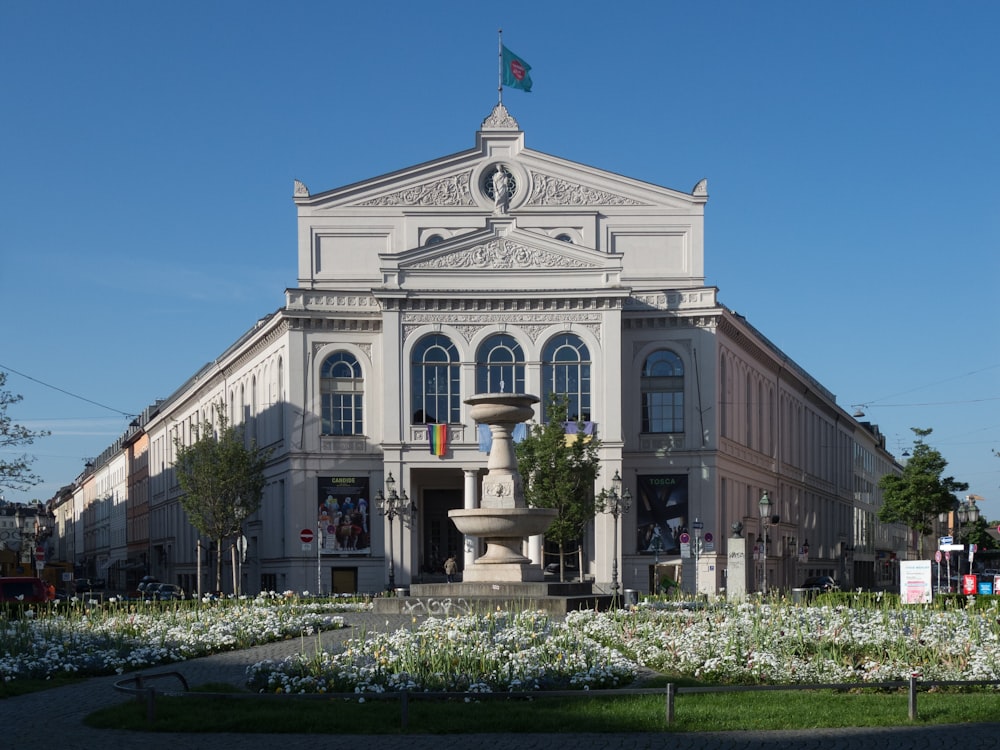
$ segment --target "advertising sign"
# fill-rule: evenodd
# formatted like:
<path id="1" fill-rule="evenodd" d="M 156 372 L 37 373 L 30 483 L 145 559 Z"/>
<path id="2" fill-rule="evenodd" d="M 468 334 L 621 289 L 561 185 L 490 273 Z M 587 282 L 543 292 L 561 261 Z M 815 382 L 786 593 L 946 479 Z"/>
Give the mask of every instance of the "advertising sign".
<path id="1" fill-rule="evenodd" d="M 931 603 L 932 597 L 931 560 L 902 560 L 900 564 L 900 593 L 902 603 L 908 604 Z"/>
<path id="2" fill-rule="evenodd" d="M 636 515 L 637 529 L 636 549 L 639 554 L 668 556 L 681 554 L 681 535 L 688 531 L 688 478 L 686 474 L 674 475 L 641 475 L 637 477 L 637 490 Z"/>
<path id="3" fill-rule="evenodd" d="M 966 574 L 962 576 L 962 593 L 965 595 L 975 595 L 977 592 L 977 576 L 974 574 Z"/>
<path id="4" fill-rule="evenodd" d="M 369 491 L 369 478 L 357 476 L 318 477 L 317 527 L 319 531 L 319 553 L 325 555 L 367 555 L 371 553 Z"/>

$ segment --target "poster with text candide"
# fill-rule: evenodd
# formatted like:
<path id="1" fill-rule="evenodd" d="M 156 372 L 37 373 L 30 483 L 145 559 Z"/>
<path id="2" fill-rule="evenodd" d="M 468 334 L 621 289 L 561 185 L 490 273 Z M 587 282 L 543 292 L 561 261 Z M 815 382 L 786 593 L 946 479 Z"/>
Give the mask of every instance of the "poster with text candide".
<path id="1" fill-rule="evenodd" d="M 905 560 L 900 562 L 900 593 L 902 603 L 907 604 L 930 603 L 932 598 L 931 560 Z"/>

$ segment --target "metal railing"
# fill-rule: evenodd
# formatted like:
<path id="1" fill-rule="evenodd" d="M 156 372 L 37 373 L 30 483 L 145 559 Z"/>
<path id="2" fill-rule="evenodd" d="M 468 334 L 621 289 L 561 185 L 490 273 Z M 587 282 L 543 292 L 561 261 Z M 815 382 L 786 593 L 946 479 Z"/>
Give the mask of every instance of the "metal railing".
<path id="1" fill-rule="evenodd" d="M 920 689 L 941 686 L 981 687 L 986 686 L 1000 687 L 1000 680 L 965 681 L 947 680 L 934 680 L 922 681 L 919 673 L 913 673 L 907 681 L 789 684 L 767 685 L 727 685 L 696 687 L 680 687 L 672 682 L 661 688 L 621 688 L 590 690 L 560 690 L 469 693 L 465 692 L 415 691 L 357 692 L 296 694 L 191 692 L 183 675 L 177 671 L 144 675 L 138 674 L 115 683 L 114 687 L 117 691 L 135 695 L 137 700 L 145 702 L 147 722 L 153 723 L 156 713 L 156 700 L 158 696 L 272 700 L 295 699 L 300 700 L 329 700 L 333 699 L 374 701 L 398 701 L 400 708 L 400 730 L 406 732 L 409 722 L 409 702 L 415 700 L 463 700 L 473 697 L 476 701 L 506 699 L 537 700 L 543 698 L 611 698 L 619 696 L 663 696 L 665 724 L 669 726 L 675 722 L 677 695 L 682 694 L 740 692 L 818 690 L 898 689 L 908 688 L 908 717 L 911 722 L 917 719 L 917 695 Z M 158 690 L 150 683 L 165 678 L 177 679 L 182 685 L 182 690 Z"/>

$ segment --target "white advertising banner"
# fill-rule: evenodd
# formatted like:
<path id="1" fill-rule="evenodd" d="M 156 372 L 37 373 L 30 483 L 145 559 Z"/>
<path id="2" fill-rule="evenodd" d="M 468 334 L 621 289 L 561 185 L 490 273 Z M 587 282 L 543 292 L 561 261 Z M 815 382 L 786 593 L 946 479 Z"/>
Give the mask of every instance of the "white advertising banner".
<path id="1" fill-rule="evenodd" d="M 931 603 L 932 597 L 931 560 L 905 560 L 900 562 L 900 587 L 901 603 L 908 604 Z"/>

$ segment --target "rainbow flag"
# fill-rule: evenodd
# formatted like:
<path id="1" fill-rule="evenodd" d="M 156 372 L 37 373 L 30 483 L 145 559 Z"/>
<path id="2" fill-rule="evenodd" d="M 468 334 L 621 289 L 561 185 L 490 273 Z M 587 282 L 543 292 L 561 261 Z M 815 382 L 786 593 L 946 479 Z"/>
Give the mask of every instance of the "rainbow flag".
<path id="1" fill-rule="evenodd" d="M 448 424 L 428 424 L 427 428 L 429 448 L 431 453 L 436 456 L 444 456 L 447 450 Z"/>

